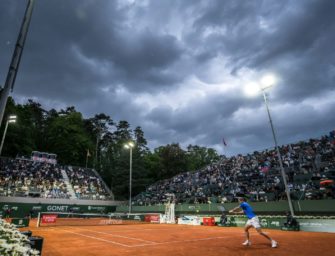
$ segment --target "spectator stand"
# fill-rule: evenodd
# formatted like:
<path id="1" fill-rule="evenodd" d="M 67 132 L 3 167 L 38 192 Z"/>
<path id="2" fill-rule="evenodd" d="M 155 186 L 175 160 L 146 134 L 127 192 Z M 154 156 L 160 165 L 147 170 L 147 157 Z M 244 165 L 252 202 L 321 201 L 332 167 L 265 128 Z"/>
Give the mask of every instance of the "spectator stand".
<path id="1" fill-rule="evenodd" d="M 135 205 L 150 205 L 163 204 L 166 200 L 166 194 L 171 193 L 175 194 L 176 204 L 187 203 L 193 204 L 237 202 L 237 196 L 248 195 L 251 202 L 266 202 L 271 201 L 286 200 L 286 195 L 280 171 L 277 155 L 274 149 L 266 149 L 260 152 L 256 151 L 251 154 L 234 156 L 229 158 L 224 157 L 216 163 L 194 172 L 187 172 L 181 173 L 169 179 L 159 181 L 147 188 L 146 191 L 138 195 L 134 199 Z M 326 187 L 320 185 L 321 180 L 327 178 L 334 178 L 335 172 L 335 148 L 333 135 L 325 135 L 318 139 L 313 139 L 292 144 L 280 146 L 280 149 L 291 195 L 293 200 L 304 200 L 335 199 L 335 191 L 334 184 Z"/>

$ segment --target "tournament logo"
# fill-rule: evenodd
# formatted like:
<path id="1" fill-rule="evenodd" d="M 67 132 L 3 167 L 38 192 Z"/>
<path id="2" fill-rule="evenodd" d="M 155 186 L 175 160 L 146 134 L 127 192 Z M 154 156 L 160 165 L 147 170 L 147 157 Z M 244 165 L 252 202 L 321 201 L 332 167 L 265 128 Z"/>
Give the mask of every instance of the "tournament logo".
<path id="1" fill-rule="evenodd" d="M 67 212 L 68 210 L 68 206 L 66 205 L 48 205 L 47 207 L 47 211 L 60 212 Z"/>

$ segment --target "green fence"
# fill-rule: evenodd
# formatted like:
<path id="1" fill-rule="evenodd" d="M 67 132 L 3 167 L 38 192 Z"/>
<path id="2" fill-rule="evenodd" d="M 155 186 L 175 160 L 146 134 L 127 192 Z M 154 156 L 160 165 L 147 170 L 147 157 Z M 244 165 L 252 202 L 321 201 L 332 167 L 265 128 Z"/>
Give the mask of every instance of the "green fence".
<path id="1" fill-rule="evenodd" d="M 293 201 L 294 210 L 297 215 L 310 214 L 335 214 L 335 200 L 303 200 L 301 201 Z M 186 213 L 195 214 L 214 214 L 220 212 L 219 207 L 223 205 L 228 210 L 232 209 L 238 205 L 238 203 L 227 203 L 225 204 L 180 204 L 176 205 L 176 214 L 182 214 Z M 287 211 L 289 211 L 289 207 L 287 201 L 271 201 L 267 202 L 249 202 L 253 208 L 256 213 L 269 214 L 275 214 L 273 213 L 283 214 Z M 155 205 L 153 206 L 133 206 L 132 209 L 133 212 L 159 212 L 163 213 L 165 210 L 165 205 Z M 117 212 L 128 212 L 128 206 L 127 205 L 123 206 L 118 206 L 116 209 Z"/>
<path id="2" fill-rule="evenodd" d="M 65 212 L 88 213 L 103 213 L 114 212 L 117 206 L 95 205 L 89 205 L 67 204 L 43 204 L 35 203 L 37 204 L 29 203 L 12 203 L 0 202 L 0 216 L 6 217 L 7 209 L 10 209 L 10 216 L 8 217 L 15 218 L 22 218 L 27 216 L 31 214 L 34 215 L 31 217 L 37 217 L 38 212 Z"/>
<path id="3" fill-rule="evenodd" d="M 281 228 L 284 224 L 286 220 L 286 218 L 282 217 L 274 217 L 266 216 L 268 217 L 259 216 L 259 220 L 262 227 L 264 228 L 277 229 L 281 229 Z M 228 216 L 227 219 L 227 225 L 229 226 L 240 227 L 244 227 L 247 220 L 247 218 L 239 216 Z"/>
<path id="4" fill-rule="evenodd" d="M 330 232 L 335 233 L 335 219 L 326 218 L 318 217 L 313 218 L 309 217 L 304 218 L 297 218 L 301 231 L 320 232 Z M 276 216 L 270 217 L 272 216 L 259 216 L 259 220 L 262 228 L 277 229 L 281 230 L 286 221 L 285 217 Z M 248 218 L 237 216 L 227 216 L 227 226 L 244 227 L 244 226 Z"/>

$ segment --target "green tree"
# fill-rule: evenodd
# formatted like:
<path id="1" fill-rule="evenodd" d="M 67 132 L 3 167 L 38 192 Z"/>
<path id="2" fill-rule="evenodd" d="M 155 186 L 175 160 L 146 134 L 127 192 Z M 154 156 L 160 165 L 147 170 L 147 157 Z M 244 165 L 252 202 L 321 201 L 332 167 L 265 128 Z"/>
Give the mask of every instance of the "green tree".
<path id="1" fill-rule="evenodd" d="M 187 160 L 188 170 L 193 171 L 198 170 L 210 164 L 219 160 L 219 156 L 215 150 L 211 148 L 202 147 L 195 145 L 189 145 L 187 148 Z"/>
<path id="2" fill-rule="evenodd" d="M 181 173 L 187 171 L 187 167 L 186 152 L 182 149 L 180 147 L 178 143 L 173 143 L 175 144 L 169 144 L 165 146 L 162 146 L 156 149 L 155 150 L 155 154 L 156 152 L 159 156 L 161 160 L 162 168 L 159 173 L 159 177 L 162 179 L 170 178 L 174 176 L 179 173 Z"/>
<path id="3" fill-rule="evenodd" d="M 59 161 L 65 164 L 85 166 L 86 154 L 88 148 L 92 148 L 93 146 L 88 133 L 84 128 L 84 124 L 83 119 L 81 113 L 74 111 L 64 111 L 59 114 L 59 116 L 50 121 L 48 129 L 46 133 L 46 139 L 49 145 L 49 148 L 53 150 L 58 156 Z"/>
<path id="4" fill-rule="evenodd" d="M 141 127 L 139 126 L 137 127 L 136 127 L 134 131 L 135 143 L 137 147 L 138 153 L 142 155 L 142 156 L 146 154 L 149 150 L 147 146 L 147 141 L 144 136 L 144 132 L 143 132 Z"/>

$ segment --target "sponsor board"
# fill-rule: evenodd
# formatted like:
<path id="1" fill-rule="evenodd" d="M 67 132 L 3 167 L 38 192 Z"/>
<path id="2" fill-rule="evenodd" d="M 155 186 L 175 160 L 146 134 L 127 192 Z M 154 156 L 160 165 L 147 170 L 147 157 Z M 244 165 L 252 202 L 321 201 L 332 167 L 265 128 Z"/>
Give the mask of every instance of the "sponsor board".
<path id="1" fill-rule="evenodd" d="M 10 209 L 16 211 L 18 211 L 18 206 L 15 206 L 3 205 L 3 208 L 2 208 L 4 211 Z"/>
<path id="2" fill-rule="evenodd" d="M 11 223 L 15 225 L 17 228 L 28 227 L 29 225 L 29 219 L 27 218 L 13 218 L 11 221 Z"/>
<path id="3" fill-rule="evenodd" d="M 54 212 L 67 212 L 69 207 L 68 205 L 48 205 L 47 207 L 47 211 Z"/>
<path id="4" fill-rule="evenodd" d="M 199 217 L 197 216 L 184 216 L 180 218 L 178 218 L 178 224 L 191 225 L 201 225 L 201 221 Z"/>
<path id="5" fill-rule="evenodd" d="M 135 215 L 134 218 L 134 220 L 137 220 L 141 221 L 141 217 L 139 215 Z"/>
<path id="6" fill-rule="evenodd" d="M 271 226 L 280 227 L 281 225 L 280 226 L 280 221 L 271 221 L 270 224 Z"/>
<path id="7" fill-rule="evenodd" d="M 99 225 L 118 225 L 123 224 L 123 220 L 121 219 L 108 219 L 104 220 L 101 220 L 99 223 Z"/>
<path id="8" fill-rule="evenodd" d="M 160 223 L 160 215 L 158 214 L 147 214 L 149 215 L 145 215 L 145 222 L 156 223 Z"/>
<path id="9" fill-rule="evenodd" d="M 213 217 L 203 217 L 203 225 L 206 226 L 215 226 L 215 218 Z"/>
<path id="10" fill-rule="evenodd" d="M 281 228 L 283 225 L 284 219 L 276 218 L 269 218 L 259 217 L 259 221 L 262 227 L 264 228 L 277 229 L 281 229 Z M 247 218 L 243 217 L 233 217 L 228 216 L 227 225 L 232 226 L 243 227 L 245 224 L 247 220 Z"/>
<path id="11" fill-rule="evenodd" d="M 104 206 L 88 206 L 88 210 L 91 211 L 105 211 L 106 209 L 106 207 Z"/>
<path id="12" fill-rule="evenodd" d="M 48 215 L 43 215 L 42 218 L 41 222 L 45 224 L 52 223 L 56 223 L 57 215 L 53 214 L 46 214 Z"/>
<path id="13" fill-rule="evenodd" d="M 32 209 L 34 211 L 42 211 L 42 206 L 33 206 Z"/>
<path id="14" fill-rule="evenodd" d="M 304 231 L 321 232 L 328 232 L 335 233 L 335 220 L 333 219 L 299 219 L 298 217 L 297 221 L 298 220 L 300 226 L 300 230 Z"/>
<path id="15" fill-rule="evenodd" d="M 268 223 L 267 219 L 263 218 L 261 218 L 260 223 L 261 226 L 266 228 L 267 226 L 268 228 Z"/>
<path id="16" fill-rule="evenodd" d="M 71 208 L 70 206 L 70 211 L 75 212 L 79 212 L 80 211 L 80 207 L 76 206 L 77 207 L 73 206 Z"/>

